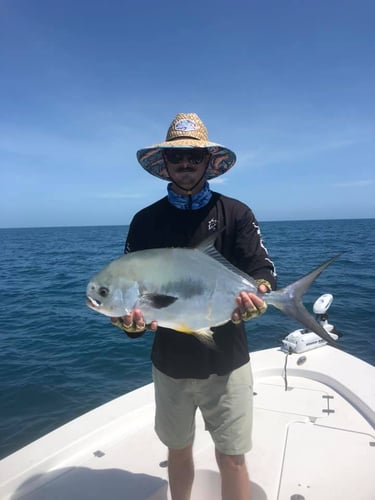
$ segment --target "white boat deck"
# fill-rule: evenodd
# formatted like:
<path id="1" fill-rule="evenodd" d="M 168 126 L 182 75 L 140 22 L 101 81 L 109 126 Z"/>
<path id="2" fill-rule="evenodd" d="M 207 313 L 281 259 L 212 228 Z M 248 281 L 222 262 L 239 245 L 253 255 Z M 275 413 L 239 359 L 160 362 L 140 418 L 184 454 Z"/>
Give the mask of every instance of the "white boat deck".
<path id="1" fill-rule="evenodd" d="M 326 346 L 303 354 L 294 354 L 288 357 L 288 389 L 285 390 L 283 374 L 285 354 L 277 348 L 251 354 L 254 378 L 254 404 L 253 449 L 247 455 L 253 500 L 375 500 L 375 368 L 341 351 Z M 0 461 L 0 499 L 48 500 L 92 500 L 96 499 L 119 500 L 169 500 L 166 461 L 166 449 L 161 445 L 153 431 L 154 404 L 152 383 L 117 399 L 71 422 Z M 199 415 L 194 450 L 196 472 L 192 500 L 220 500 L 220 479 L 214 456 L 214 447 Z M 297 363 L 305 357 L 303 365 Z"/>

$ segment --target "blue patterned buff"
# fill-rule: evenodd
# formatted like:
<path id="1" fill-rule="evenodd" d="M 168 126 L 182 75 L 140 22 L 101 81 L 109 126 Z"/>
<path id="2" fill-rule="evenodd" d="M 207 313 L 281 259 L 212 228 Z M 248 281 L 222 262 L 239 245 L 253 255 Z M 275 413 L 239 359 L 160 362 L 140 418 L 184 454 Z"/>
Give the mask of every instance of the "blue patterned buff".
<path id="1" fill-rule="evenodd" d="M 174 206 L 179 209 L 186 210 L 194 210 L 199 209 L 207 205 L 211 198 L 212 194 L 208 182 L 206 182 L 202 190 L 195 194 L 191 195 L 183 195 L 175 193 L 172 189 L 172 183 L 168 183 L 168 199 L 170 203 Z"/>

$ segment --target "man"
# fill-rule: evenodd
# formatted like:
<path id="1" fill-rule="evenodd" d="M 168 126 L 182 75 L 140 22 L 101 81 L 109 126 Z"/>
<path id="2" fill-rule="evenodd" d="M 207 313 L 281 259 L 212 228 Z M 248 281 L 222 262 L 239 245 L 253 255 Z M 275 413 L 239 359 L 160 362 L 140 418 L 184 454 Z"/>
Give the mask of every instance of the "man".
<path id="1" fill-rule="evenodd" d="M 148 327 L 155 332 L 152 356 L 156 406 L 155 429 L 160 439 L 168 448 L 168 471 L 172 500 L 186 500 L 190 498 L 194 475 L 192 446 L 194 437 L 196 407 L 200 408 L 207 428 L 215 444 L 216 458 L 221 475 L 223 500 L 250 499 L 250 485 L 244 455 L 251 447 L 252 407 L 252 380 L 247 341 L 243 321 L 257 316 L 266 310 L 266 305 L 258 296 L 244 291 L 233 300 L 234 310 L 230 322 L 212 329 L 218 349 L 212 350 L 201 343 L 194 336 L 159 327 L 154 320 Z M 241 202 L 211 191 L 207 181 L 223 174 L 234 165 L 237 156 L 228 148 L 209 141 L 205 125 L 195 113 L 176 115 L 168 130 L 166 141 L 138 151 L 137 158 L 143 168 L 156 177 L 169 181 L 167 196 L 137 213 L 131 222 L 124 252 L 163 247 L 192 247 L 214 233 L 218 234 L 215 244 L 218 251 L 235 266 L 257 280 L 259 292 L 265 293 L 275 287 L 276 279 L 273 265 L 262 242 L 258 224 L 251 210 Z M 135 310 L 123 318 L 113 318 L 112 322 L 132 337 L 144 332 L 146 327 L 140 310 Z"/>

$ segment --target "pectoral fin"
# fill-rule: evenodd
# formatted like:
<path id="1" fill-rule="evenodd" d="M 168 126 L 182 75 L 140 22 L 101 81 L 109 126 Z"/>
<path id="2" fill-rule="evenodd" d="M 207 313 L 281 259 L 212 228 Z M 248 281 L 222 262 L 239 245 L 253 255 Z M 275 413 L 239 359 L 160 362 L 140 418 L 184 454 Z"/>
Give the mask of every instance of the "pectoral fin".
<path id="1" fill-rule="evenodd" d="M 138 303 L 139 306 L 142 310 L 142 305 L 146 305 L 153 308 L 158 309 L 165 308 L 174 303 L 178 298 L 173 296 L 165 295 L 161 294 L 145 293 L 141 297 Z"/>

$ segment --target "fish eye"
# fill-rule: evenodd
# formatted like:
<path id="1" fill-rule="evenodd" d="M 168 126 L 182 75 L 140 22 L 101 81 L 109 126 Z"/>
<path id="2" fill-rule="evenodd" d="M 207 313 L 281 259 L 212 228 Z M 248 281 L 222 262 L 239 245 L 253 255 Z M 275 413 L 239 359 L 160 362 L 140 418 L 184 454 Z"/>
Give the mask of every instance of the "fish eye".
<path id="1" fill-rule="evenodd" d="M 99 288 L 98 292 L 100 296 L 104 298 L 108 296 L 109 294 L 109 289 L 106 287 L 103 286 Z"/>

